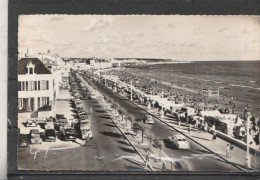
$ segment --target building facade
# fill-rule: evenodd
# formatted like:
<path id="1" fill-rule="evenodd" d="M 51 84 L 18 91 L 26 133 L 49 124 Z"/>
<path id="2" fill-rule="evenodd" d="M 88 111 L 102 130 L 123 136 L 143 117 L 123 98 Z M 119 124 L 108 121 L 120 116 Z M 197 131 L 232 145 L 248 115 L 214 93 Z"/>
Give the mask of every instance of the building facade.
<path id="1" fill-rule="evenodd" d="M 55 88 L 55 81 L 54 76 L 48 68 L 37 58 L 32 58 L 21 58 L 18 62 L 18 113 L 32 112 L 30 113 L 36 112 L 41 114 L 52 115 L 55 110 L 56 96 L 57 96 Z"/>

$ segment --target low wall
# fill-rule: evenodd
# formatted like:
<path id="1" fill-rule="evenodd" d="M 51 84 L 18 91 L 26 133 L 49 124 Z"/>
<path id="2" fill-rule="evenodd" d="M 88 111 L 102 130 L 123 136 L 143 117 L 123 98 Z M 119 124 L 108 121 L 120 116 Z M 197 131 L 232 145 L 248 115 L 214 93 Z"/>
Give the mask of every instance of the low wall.
<path id="1" fill-rule="evenodd" d="M 227 135 L 228 134 L 223 133 L 219 131 L 215 131 L 217 132 L 217 136 L 237 146 L 244 150 L 248 149 L 247 148 L 247 144 L 246 143 L 242 141 Z M 251 154 L 259 154 L 260 156 L 260 150 L 256 149 L 257 148 L 250 147 L 249 149 Z"/>

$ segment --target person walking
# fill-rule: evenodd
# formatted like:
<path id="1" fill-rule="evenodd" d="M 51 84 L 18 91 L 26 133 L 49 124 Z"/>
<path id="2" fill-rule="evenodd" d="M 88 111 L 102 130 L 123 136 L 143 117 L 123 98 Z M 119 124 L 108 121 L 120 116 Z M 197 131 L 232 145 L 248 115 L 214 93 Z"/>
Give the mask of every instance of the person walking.
<path id="1" fill-rule="evenodd" d="M 90 108 L 90 114 L 92 115 L 93 110 L 94 109 Z"/>
<path id="2" fill-rule="evenodd" d="M 86 145 L 90 146 L 90 140 L 89 133 L 86 138 Z"/>
<path id="3" fill-rule="evenodd" d="M 208 132 L 208 126 L 207 122 L 204 122 L 204 132 Z"/>
<path id="4" fill-rule="evenodd" d="M 230 144 L 229 142 L 226 146 L 226 156 L 227 158 L 231 158 L 231 153 Z"/>
<path id="5" fill-rule="evenodd" d="M 149 151 L 146 156 L 145 166 L 145 170 L 147 168 L 149 161 Z"/>
<path id="6" fill-rule="evenodd" d="M 188 127 L 188 133 L 190 136 L 191 128 L 191 124 L 189 124 Z"/>
<path id="7" fill-rule="evenodd" d="M 214 142 L 216 139 L 216 131 L 214 130 L 212 130 L 213 136 L 212 140 L 213 139 Z"/>
<path id="8" fill-rule="evenodd" d="M 166 164 L 167 163 L 163 162 L 162 167 L 162 171 L 166 171 Z"/>

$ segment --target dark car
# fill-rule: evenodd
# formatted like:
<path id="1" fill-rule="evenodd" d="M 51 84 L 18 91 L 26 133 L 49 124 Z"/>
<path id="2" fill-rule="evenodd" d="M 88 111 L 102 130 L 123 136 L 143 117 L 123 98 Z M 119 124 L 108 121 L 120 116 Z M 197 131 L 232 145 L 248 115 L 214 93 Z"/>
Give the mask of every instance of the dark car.
<path id="1" fill-rule="evenodd" d="M 79 120 L 87 120 L 88 118 L 89 117 L 85 114 L 83 114 L 79 116 Z"/>
<path id="2" fill-rule="evenodd" d="M 68 121 L 67 118 L 63 118 L 62 120 L 61 118 L 60 125 L 60 129 L 62 127 L 63 128 L 68 125 Z"/>
<path id="3" fill-rule="evenodd" d="M 57 120 L 61 119 L 65 117 L 64 114 L 56 114 L 56 118 Z"/>
<path id="4" fill-rule="evenodd" d="M 26 134 L 19 134 L 19 146 L 21 147 L 25 147 L 29 146 L 28 138 Z"/>
<path id="5" fill-rule="evenodd" d="M 55 142 L 56 141 L 56 137 L 55 130 L 53 129 L 46 129 L 44 135 L 44 140 L 50 142 Z"/>
<path id="6" fill-rule="evenodd" d="M 64 114 L 56 114 L 56 121 L 54 123 L 54 128 L 57 130 L 59 130 L 59 127 L 62 120 L 63 119 L 65 118 Z"/>
<path id="7" fill-rule="evenodd" d="M 75 141 L 76 139 L 75 132 L 73 128 L 69 127 L 66 127 L 61 130 L 61 131 L 63 139 L 63 140 L 68 141 Z"/>
<path id="8" fill-rule="evenodd" d="M 31 129 L 29 135 L 30 140 L 32 144 L 41 144 L 42 142 L 41 134 L 40 133 L 38 129 Z"/>
<path id="9" fill-rule="evenodd" d="M 149 124 L 153 124 L 154 122 L 153 116 L 149 114 L 148 114 L 144 116 L 144 123 Z"/>

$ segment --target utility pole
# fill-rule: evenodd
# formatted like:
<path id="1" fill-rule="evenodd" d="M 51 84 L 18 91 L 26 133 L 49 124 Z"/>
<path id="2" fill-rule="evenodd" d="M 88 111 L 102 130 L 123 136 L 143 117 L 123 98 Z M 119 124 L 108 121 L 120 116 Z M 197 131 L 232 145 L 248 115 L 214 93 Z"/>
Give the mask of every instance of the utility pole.
<path id="1" fill-rule="evenodd" d="M 219 87 L 218 90 L 218 103 L 219 101 L 220 89 Z"/>
<path id="2" fill-rule="evenodd" d="M 132 81 L 130 82 L 131 86 L 130 87 L 131 91 L 130 100 L 132 101 L 133 100 L 132 97 Z"/>
<path id="3" fill-rule="evenodd" d="M 246 166 L 249 168 L 251 168 L 251 158 L 249 152 L 249 128 L 250 118 L 249 113 L 248 111 L 247 124 L 247 146 L 246 161 Z"/>

